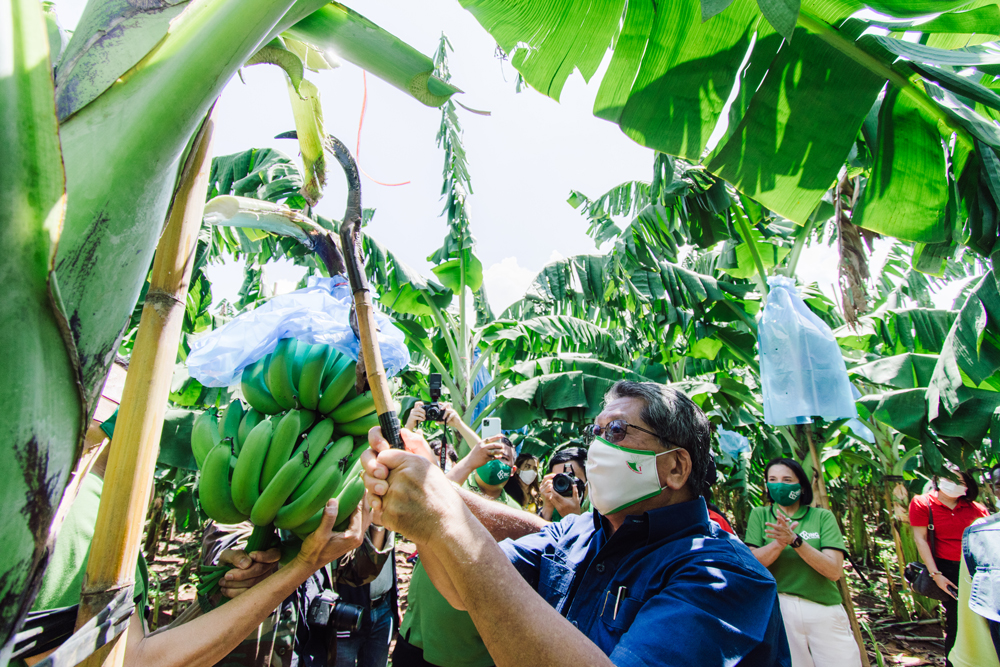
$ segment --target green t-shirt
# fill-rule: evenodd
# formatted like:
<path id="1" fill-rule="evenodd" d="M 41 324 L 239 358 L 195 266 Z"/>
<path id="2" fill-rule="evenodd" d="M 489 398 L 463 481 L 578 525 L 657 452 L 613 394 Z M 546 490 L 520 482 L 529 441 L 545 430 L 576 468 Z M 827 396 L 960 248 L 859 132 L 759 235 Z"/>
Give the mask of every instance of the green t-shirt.
<path id="1" fill-rule="evenodd" d="M 401 627 L 402 636 L 411 644 L 423 650 L 423 658 L 429 663 L 443 667 L 490 667 L 494 662 L 467 612 L 454 609 L 437 590 L 419 561 L 413 571 L 408 594 L 408 608 Z M 498 501 L 518 510 L 522 507 L 502 490 Z M 481 493 L 472 474 L 462 487 Z"/>
<path id="2" fill-rule="evenodd" d="M 82 585 L 89 557 L 91 543 L 93 538 L 104 480 L 95 474 L 88 474 L 82 483 L 61 527 L 41 584 L 39 592 L 33 604 L 32 611 L 58 609 L 79 604 Z M 140 555 L 136 568 L 134 597 L 137 610 L 143 616 L 148 586 L 148 575 L 145 559 Z M 16 667 L 24 664 L 21 660 L 15 660 L 10 663 Z"/>
<path id="3" fill-rule="evenodd" d="M 795 596 L 827 606 L 842 604 L 842 599 L 837 584 L 819 573 L 803 560 L 791 546 L 786 546 L 768 569 L 777 581 L 778 592 Z M 799 508 L 791 520 L 800 522 L 795 531 L 811 546 L 819 550 L 830 548 L 845 551 L 844 541 L 835 517 L 829 510 L 807 506 Z M 754 508 L 749 518 L 745 544 L 757 548 L 774 541 L 765 536 L 765 523 L 777 521 L 772 506 Z"/>

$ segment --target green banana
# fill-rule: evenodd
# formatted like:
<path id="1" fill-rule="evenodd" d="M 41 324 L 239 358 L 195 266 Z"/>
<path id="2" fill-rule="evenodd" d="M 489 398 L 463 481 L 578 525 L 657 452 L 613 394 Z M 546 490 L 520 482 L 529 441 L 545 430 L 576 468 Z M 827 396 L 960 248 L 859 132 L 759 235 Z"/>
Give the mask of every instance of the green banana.
<path id="1" fill-rule="evenodd" d="M 291 373 L 292 382 L 298 394 L 299 389 L 301 374 L 306 359 L 310 353 L 314 345 L 300 341 L 296 341 L 295 353 L 292 358 Z"/>
<path id="2" fill-rule="evenodd" d="M 318 411 L 322 414 L 329 414 L 341 403 L 346 395 L 354 385 L 356 381 L 356 361 L 344 356 L 330 372 L 332 377 L 325 387 L 318 404 Z"/>
<path id="3" fill-rule="evenodd" d="M 346 529 L 351 515 L 365 496 L 365 488 L 363 479 L 360 474 L 361 469 L 359 461 L 345 476 L 345 481 L 338 496 L 338 515 L 333 531 L 340 532 Z"/>
<path id="4" fill-rule="evenodd" d="M 233 524 L 240 523 L 246 520 L 247 516 L 239 511 L 233 502 L 231 494 L 229 477 L 230 463 L 230 446 L 226 442 L 213 447 L 205 458 L 199 484 L 199 496 L 202 507 L 208 516 L 217 522 L 224 524 Z"/>
<path id="5" fill-rule="evenodd" d="M 316 465 L 297 488 L 307 487 L 306 491 L 297 498 L 293 498 L 289 503 L 281 507 L 274 518 L 274 523 L 277 528 L 288 530 L 294 529 L 307 520 L 326 504 L 327 500 L 335 495 L 343 479 L 343 473 L 335 462 L 334 464 L 324 466 Z M 317 470 L 323 474 L 316 476 Z"/>
<path id="6" fill-rule="evenodd" d="M 352 435 L 366 435 L 372 427 L 379 425 L 379 419 L 377 413 L 372 413 L 359 419 L 345 423 L 337 423 L 336 429 L 342 433 Z"/>
<path id="7" fill-rule="evenodd" d="M 325 448 L 330 442 L 334 429 L 334 422 L 330 419 L 324 419 L 315 426 L 309 433 L 301 449 L 307 454 L 306 465 L 312 465 L 318 462 Z"/>
<path id="8" fill-rule="evenodd" d="M 229 439 L 237 450 L 239 446 L 238 433 L 240 424 L 243 418 L 243 413 L 244 409 L 241 401 L 237 398 L 226 408 L 219 422 L 219 429 L 220 435 L 223 440 Z"/>
<path id="9" fill-rule="evenodd" d="M 305 452 L 301 451 L 295 455 L 285 463 L 271 481 L 266 486 L 253 506 L 250 516 L 252 522 L 258 526 L 265 526 L 272 523 L 277 513 L 287 499 L 310 470 L 305 461 Z"/>
<path id="10" fill-rule="evenodd" d="M 318 415 L 315 411 L 306 409 L 299 409 L 300 421 L 300 433 L 304 432 L 310 428 L 316 421 Z"/>
<path id="11" fill-rule="evenodd" d="M 331 445 L 322 455 L 318 461 L 314 461 L 310 471 L 300 484 L 296 488 L 290 496 L 290 501 L 296 501 L 303 495 L 321 478 L 325 476 L 331 467 L 337 468 L 340 476 L 347 467 L 341 466 L 341 461 L 351 453 L 350 449 L 342 446 L 343 437 Z"/>
<path id="12" fill-rule="evenodd" d="M 337 373 L 334 370 L 338 364 L 347 363 L 344 359 L 347 358 L 340 351 L 331 346 L 331 352 L 326 365 L 321 383 L 321 388 L 327 387 Z"/>
<path id="13" fill-rule="evenodd" d="M 285 338 L 280 340 L 275 350 L 271 353 L 266 375 L 266 383 L 268 388 L 275 400 L 284 410 L 294 409 L 297 405 L 291 373 L 294 361 L 295 339 L 291 338 Z"/>
<path id="14" fill-rule="evenodd" d="M 361 467 L 359 461 L 345 474 L 341 488 L 337 496 L 338 504 L 338 513 L 334 530 L 341 532 L 348 526 L 347 521 L 363 497 L 365 490 L 363 480 L 360 475 Z M 315 514 L 297 527 L 292 529 L 295 534 L 303 539 L 318 528 L 322 520 L 325 504 Z"/>
<path id="15" fill-rule="evenodd" d="M 195 421 L 192 428 L 191 445 L 192 451 L 199 469 L 203 469 L 204 461 L 211 449 L 221 442 L 218 426 L 212 410 L 205 410 Z"/>
<path id="16" fill-rule="evenodd" d="M 329 415 L 339 424 L 346 422 L 351 422 L 371 413 L 375 410 L 375 404 L 372 392 L 368 391 L 363 394 L 342 404 Z"/>
<path id="17" fill-rule="evenodd" d="M 322 378 L 332 349 L 329 345 L 314 345 L 303 363 L 301 372 L 299 376 L 299 398 L 302 406 L 310 410 L 317 410 L 319 403 Z"/>
<path id="18" fill-rule="evenodd" d="M 240 449 L 245 444 L 247 437 L 254 427 L 260 423 L 265 419 L 265 415 L 252 406 L 245 414 L 240 424 L 238 431 L 238 438 Z"/>
<path id="19" fill-rule="evenodd" d="M 260 494 L 261 469 L 272 441 L 273 425 L 270 420 L 264 420 L 251 430 L 241 451 L 234 468 L 232 484 L 232 499 L 236 507 L 242 512 L 249 514 Z"/>
<path id="20" fill-rule="evenodd" d="M 265 369 L 267 365 L 264 358 L 244 368 L 241 380 L 242 393 L 251 406 L 263 414 L 271 415 L 281 412 L 282 408 L 271 394 L 265 383 Z"/>
<path id="21" fill-rule="evenodd" d="M 303 430 L 300 411 L 292 410 L 285 414 L 276 424 L 270 446 L 263 461 L 259 479 L 259 485 L 261 489 L 265 488 L 285 463 L 290 459 L 295 448 L 299 441 L 299 437 Z"/>

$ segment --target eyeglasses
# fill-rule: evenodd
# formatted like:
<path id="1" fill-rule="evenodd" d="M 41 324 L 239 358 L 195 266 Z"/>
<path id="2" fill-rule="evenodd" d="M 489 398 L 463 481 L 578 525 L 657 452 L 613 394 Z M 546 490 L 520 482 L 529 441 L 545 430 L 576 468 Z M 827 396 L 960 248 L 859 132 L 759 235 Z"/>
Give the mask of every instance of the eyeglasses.
<path id="1" fill-rule="evenodd" d="M 628 428 L 633 428 L 656 437 L 660 440 L 660 436 L 654 432 L 632 424 L 627 423 L 625 420 L 613 420 L 603 427 L 597 424 L 587 425 L 583 430 L 583 441 L 589 446 L 597 436 L 602 436 L 610 442 L 616 444 L 620 442 L 625 438 Z"/>

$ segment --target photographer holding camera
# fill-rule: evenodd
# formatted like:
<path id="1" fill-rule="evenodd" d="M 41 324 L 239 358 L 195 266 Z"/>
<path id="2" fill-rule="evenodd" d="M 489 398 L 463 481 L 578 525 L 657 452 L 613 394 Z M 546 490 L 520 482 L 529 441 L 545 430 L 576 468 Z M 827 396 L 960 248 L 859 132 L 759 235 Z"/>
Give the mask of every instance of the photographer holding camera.
<path id="1" fill-rule="evenodd" d="M 587 451 L 578 447 L 568 447 L 554 453 L 549 462 L 549 474 L 544 477 L 540 489 L 542 500 L 542 506 L 539 513 L 541 517 L 548 521 L 557 522 L 567 515 L 585 513 L 592 509 L 586 486 L 587 482 L 586 463 Z"/>

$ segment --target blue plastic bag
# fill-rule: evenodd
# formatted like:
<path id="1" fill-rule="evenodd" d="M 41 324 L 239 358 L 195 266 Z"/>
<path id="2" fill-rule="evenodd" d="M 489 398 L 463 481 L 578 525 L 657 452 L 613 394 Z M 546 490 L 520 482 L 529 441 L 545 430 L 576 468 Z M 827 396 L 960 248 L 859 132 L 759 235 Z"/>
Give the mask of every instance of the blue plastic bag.
<path id="1" fill-rule="evenodd" d="M 772 425 L 785 425 L 809 423 L 815 415 L 828 420 L 857 417 L 857 413 L 842 353 L 830 328 L 808 308 L 799 295 L 793 279 L 782 276 L 772 276 L 768 280 L 771 290 L 758 327 L 758 337 L 765 422 Z"/>
<path id="2" fill-rule="evenodd" d="M 207 387 L 227 387 L 238 381 L 244 368 L 274 350 L 279 340 L 288 336 L 310 344 L 327 344 L 356 360 L 360 353 L 360 344 L 349 324 L 352 296 L 347 278 L 339 274 L 331 278 L 309 276 L 306 288 L 272 298 L 259 307 L 240 316 L 195 341 L 187 360 L 189 374 Z M 410 358 L 403 333 L 383 314 L 376 312 L 379 346 L 387 375 L 392 376 L 408 366 Z"/>
<path id="3" fill-rule="evenodd" d="M 720 428 L 717 430 L 719 446 L 720 450 L 734 460 L 738 459 L 741 453 L 751 453 L 751 446 L 748 439 L 739 433 Z"/>

